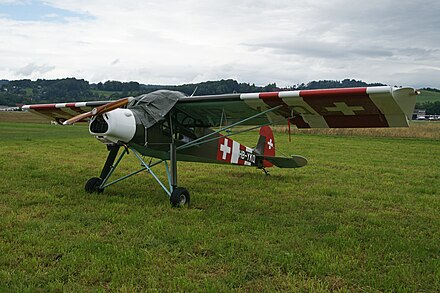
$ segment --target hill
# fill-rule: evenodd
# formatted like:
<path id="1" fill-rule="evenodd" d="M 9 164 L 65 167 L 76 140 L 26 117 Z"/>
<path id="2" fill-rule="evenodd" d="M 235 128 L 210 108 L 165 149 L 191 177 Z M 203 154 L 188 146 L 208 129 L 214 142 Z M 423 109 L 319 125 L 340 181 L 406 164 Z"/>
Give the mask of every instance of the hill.
<path id="1" fill-rule="evenodd" d="M 37 103 L 61 103 L 71 101 L 100 100 L 117 99 L 126 96 L 134 96 L 150 92 L 161 89 L 173 90 L 180 91 L 188 95 L 194 94 L 197 95 L 223 94 L 237 92 L 244 93 L 310 89 L 327 88 L 356 87 L 375 86 L 383 84 L 377 83 L 369 84 L 359 80 L 349 79 L 345 79 L 341 81 L 335 80 L 328 80 L 312 81 L 306 84 L 303 83 L 282 88 L 277 86 L 276 83 L 270 83 L 265 86 L 258 86 L 248 83 L 240 83 L 232 79 L 177 85 L 147 85 L 132 81 L 128 82 L 112 81 L 107 81 L 103 83 L 91 84 L 87 80 L 72 78 L 66 78 L 62 79 L 48 80 L 40 79 L 33 81 L 28 79 L 11 81 L 5 80 L 1 80 L 0 87 L 0 105 L 14 106 L 22 104 Z"/>
<path id="2" fill-rule="evenodd" d="M 429 102 L 433 102 L 440 101 L 440 91 L 435 89 L 422 89 L 421 88 L 420 93 L 417 97 L 417 102 L 420 103 Z"/>

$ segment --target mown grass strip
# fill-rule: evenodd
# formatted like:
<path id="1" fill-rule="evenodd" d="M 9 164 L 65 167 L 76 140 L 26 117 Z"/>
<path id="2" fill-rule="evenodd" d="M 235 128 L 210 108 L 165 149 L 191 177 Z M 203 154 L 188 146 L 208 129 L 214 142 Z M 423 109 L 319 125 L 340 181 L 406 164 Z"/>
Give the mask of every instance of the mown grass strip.
<path id="1" fill-rule="evenodd" d="M 310 134 L 295 134 L 290 145 L 286 134 L 276 133 L 278 153 L 305 155 L 309 160 L 309 166 L 296 170 L 272 169 L 269 177 L 258 170 L 241 167 L 192 163 L 179 163 L 180 184 L 191 191 L 192 207 L 188 209 L 172 209 L 164 193 L 152 179 L 142 174 L 109 188 L 102 194 L 85 194 L 82 186 L 88 178 L 98 175 L 106 156 L 105 147 L 89 136 L 85 126 L 66 127 L 43 125 L 0 123 L 0 215 L 0 291 L 98 291 L 115 290 L 126 291 L 154 289 L 164 291 L 329 291 L 440 291 L 440 285 L 440 182 L 440 167 L 434 160 L 440 157 L 439 140 L 337 136 Z M 237 135 L 237 140 L 250 146 L 256 145 L 257 133 Z M 118 174 L 137 168 L 139 164 L 131 157 L 123 164 Z"/>

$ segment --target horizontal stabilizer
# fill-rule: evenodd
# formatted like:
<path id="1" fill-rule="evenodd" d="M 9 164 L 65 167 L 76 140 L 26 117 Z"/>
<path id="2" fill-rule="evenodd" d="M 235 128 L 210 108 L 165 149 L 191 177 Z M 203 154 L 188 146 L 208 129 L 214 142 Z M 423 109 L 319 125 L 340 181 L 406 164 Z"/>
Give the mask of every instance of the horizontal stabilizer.
<path id="1" fill-rule="evenodd" d="M 263 159 L 268 161 L 274 165 L 280 168 L 297 168 L 305 166 L 307 163 L 307 159 L 301 156 L 294 155 L 290 157 L 279 157 L 265 156 L 261 156 Z"/>

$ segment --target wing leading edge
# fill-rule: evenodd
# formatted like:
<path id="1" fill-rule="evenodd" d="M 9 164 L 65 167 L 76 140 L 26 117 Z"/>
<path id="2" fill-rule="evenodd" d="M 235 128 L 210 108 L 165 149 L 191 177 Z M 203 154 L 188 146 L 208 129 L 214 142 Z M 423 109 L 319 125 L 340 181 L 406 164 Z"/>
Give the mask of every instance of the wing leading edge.
<path id="1" fill-rule="evenodd" d="M 279 124 L 285 124 L 288 119 L 299 128 L 351 128 L 374 127 L 407 127 L 416 101 L 416 90 L 409 87 L 399 88 L 395 87 L 384 86 L 380 87 L 348 88 L 275 92 L 238 94 L 211 96 L 187 97 L 179 100 L 175 108 L 182 117 L 182 121 L 194 121 L 205 126 L 217 126 L 230 124 L 251 116 L 270 108 L 279 107 L 277 110 L 247 122 L 243 125 L 260 125 L 268 123 Z"/>

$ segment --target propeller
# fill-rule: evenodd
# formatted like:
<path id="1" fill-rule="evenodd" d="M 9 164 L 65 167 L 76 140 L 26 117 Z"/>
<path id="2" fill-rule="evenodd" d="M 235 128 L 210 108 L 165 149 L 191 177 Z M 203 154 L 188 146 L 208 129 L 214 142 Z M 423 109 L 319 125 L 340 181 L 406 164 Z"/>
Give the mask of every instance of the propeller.
<path id="1" fill-rule="evenodd" d="M 63 122 L 63 125 L 70 125 L 82 120 L 86 118 L 92 117 L 100 114 L 104 114 L 105 113 L 124 106 L 130 102 L 133 98 L 131 97 L 127 97 L 114 101 L 108 103 L 97 107 L 88 112 L 80 114 L 69 119 Z"/>

